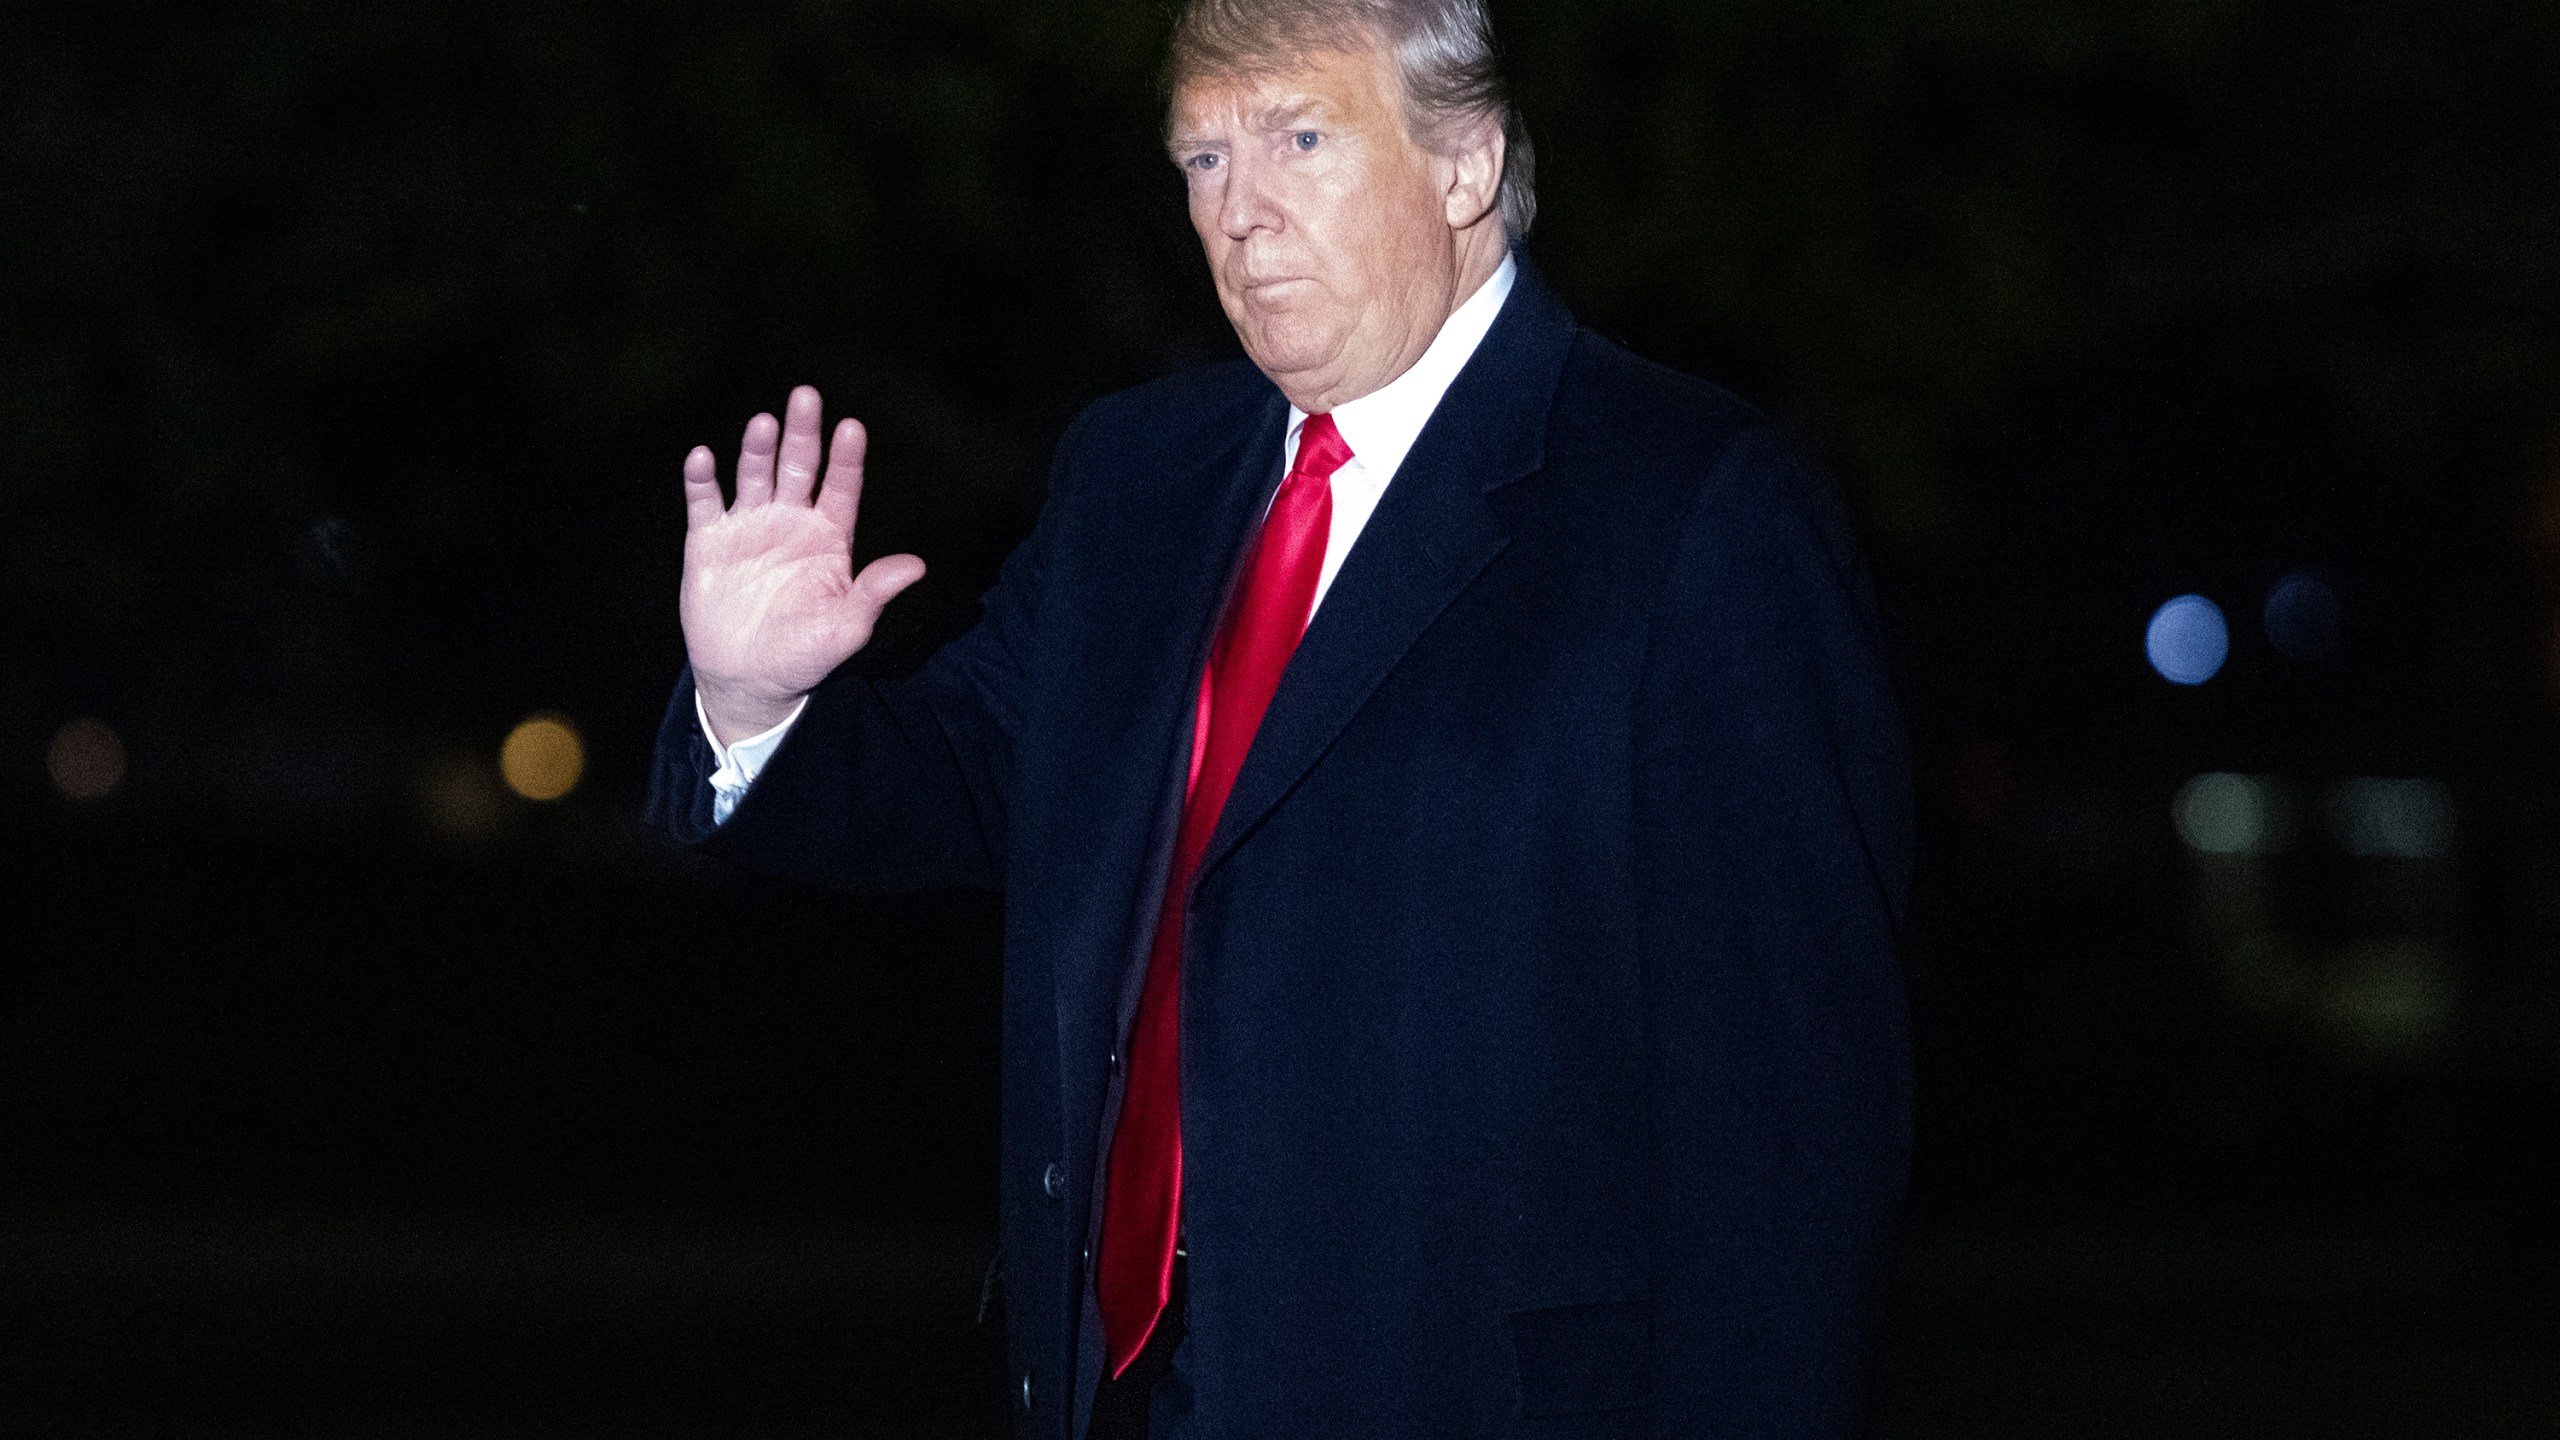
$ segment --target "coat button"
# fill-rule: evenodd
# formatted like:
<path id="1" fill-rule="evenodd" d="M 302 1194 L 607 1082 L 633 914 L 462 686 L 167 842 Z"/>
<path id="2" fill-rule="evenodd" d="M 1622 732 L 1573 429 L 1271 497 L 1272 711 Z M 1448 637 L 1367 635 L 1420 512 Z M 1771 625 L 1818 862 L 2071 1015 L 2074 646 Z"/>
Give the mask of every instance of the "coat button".
<path id="1" fill-rule="evenodd" d="M 1032 1371 L 1026 1370 L 1022 1375 L 1020 1385 L 1020 1402 L 1023 1409 L 1027 1412 L 1034 1408 L 1034 1376 Z"/>
<path id="2" fill-rule="evenodd" d="M 1042 1188 L 1045 1195 L 1053 1201 L 1062 1200 L 1066 1192 L 1067 1175 L 1062 1164 L 1052 1162 L 1046 1168 L 1042 1177 Z"/>

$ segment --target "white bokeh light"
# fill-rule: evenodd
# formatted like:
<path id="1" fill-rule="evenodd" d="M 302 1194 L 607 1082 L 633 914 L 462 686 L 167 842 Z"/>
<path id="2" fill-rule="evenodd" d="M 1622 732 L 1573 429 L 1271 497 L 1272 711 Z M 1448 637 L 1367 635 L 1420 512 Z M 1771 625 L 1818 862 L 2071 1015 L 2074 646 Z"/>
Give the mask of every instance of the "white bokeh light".
<path id="1" fill-rule="evenodd" d="M 2332 840 L 2350 855 L 2410 859 L 2435 859 L 2451 849 L 2454 805 L 2450 789 L 2437 779 L 2357 777 L 2341 781 L 2329 794 L 2326 817 Z"/>
<path id="2" fill-rule="evenodd" d="M 2260 777 L 2228 773 L 2205 773 L 2194 777 L 2181 787 L 2173 803 L 2173 817 L 2180 837 L 2192 850 L 2211 855 L 2265 854 L 2283 849 L 2288 829 L 2272 787 Z"/>

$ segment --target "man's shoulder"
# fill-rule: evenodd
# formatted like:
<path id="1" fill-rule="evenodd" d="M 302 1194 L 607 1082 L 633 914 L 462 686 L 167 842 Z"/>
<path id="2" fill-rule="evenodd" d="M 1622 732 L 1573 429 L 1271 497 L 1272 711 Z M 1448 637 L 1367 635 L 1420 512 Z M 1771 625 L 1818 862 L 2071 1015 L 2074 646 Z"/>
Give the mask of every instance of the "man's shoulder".
<path id="1" fill-rule="evenodd" d="M 1780 428 L 1759 408 L 1720 385 L 1646 359 L 1589 330 L 1579 330 L 1569 353 L 1551 414 L 1551 438 L 1610 452 L 1614 462 L 1692 475 L 1714 463 L 1739 440 L 1768 436 Z"/>
<path id="2" fill-rule="evenodd" d="M 1720 385 L 1645 359 L 1587 330 L 1578 333 L 1559 386 L 1549 430 L 1549 459 L 1607 478 L 1637 511 L 1667 522 L 1675 515 L 1711 515 L 1729 539 L 1792 543 L 1809 535 L 1844 556 L 1854 549 L 1846 506 L 1836 481 L 1811 444 L 1798 431 Z"/>
<path id="3" fill-rule="evenodd" d="M 1278 391 L 1248 360 L 1236 360 L 1188 367 L 1106 395 L 1090 403 L 1069 428 L 1064 444 L 1070 455 L 1105 456 L 1113 463 L 1140 463 L 1157 454 L 1172 456 L 1198 455 L 1202 443 L 1233 435 L 1239 425 L 1272 403 Z"/>

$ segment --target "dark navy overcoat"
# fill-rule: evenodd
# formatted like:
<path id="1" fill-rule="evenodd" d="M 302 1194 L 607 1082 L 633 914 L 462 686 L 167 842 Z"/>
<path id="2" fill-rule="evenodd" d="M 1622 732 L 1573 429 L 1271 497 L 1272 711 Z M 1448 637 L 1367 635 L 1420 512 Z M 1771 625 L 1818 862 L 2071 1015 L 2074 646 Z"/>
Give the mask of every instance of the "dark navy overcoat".
<path id="1" fill-rule="evenodd" d="M 1908 1042 L 1895 946 L 1910 864 L 1906 765 L 1862 565 L 1828 485 L 1778 426 L 1720 389 L 1644 362 L 1581 328 L 1526 266 L 1503 311 L 1396 475 L 1293 656 L 1202 862 L 1188 913 L 1180 1026 L 1190 1377 L 1202 1437 L 1819 1437 L 1854 1427 L 1871 1293 L 1902 1190 L 1909 1136 Z M 1042 516 L 986 599 L 983 619 L 909 680 L 830 679 L 729 822 L 711 826 L 710 755 L 681 684 L 661 734 L 653 807 L 678 838 L 762 871 L 846 887 L 1000 886 L 1005 896 L 1001 1208 L 1009 1345 L 1028 1394 L 1019 1433 L 1069 1440 L 1101 1354 L 1087 1264 L 1124 1036 L 1174 834 L 1200 666 L 1241 550 L 1279 478 L 1286 401 L 1241 361 L 1182 374 L 1100 400 L 1061 439 Z"/>

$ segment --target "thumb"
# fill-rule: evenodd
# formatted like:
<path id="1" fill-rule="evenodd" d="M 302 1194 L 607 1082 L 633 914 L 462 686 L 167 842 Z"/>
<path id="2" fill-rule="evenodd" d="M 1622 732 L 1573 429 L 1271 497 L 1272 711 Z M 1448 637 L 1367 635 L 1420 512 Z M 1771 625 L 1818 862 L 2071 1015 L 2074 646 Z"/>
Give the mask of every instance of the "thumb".
<path id="1" fill-rule="evenodd" d="M 916 555 L 900 553 L 878 558 L 867 565 L 854 579 L 852 588 L 857 607 L 873 620 L 895 596 L 921 579 L 927 571 L 924 561 Z"/>

